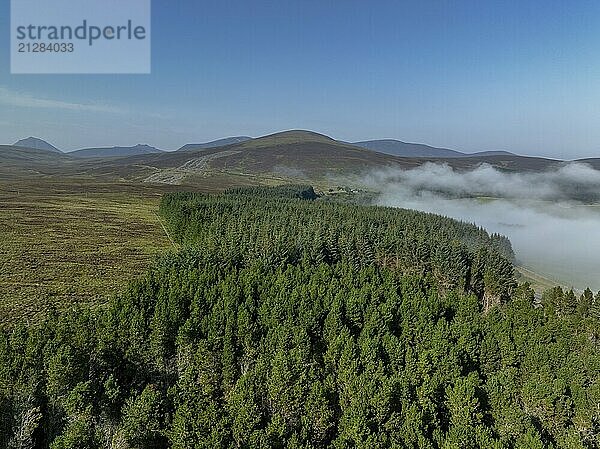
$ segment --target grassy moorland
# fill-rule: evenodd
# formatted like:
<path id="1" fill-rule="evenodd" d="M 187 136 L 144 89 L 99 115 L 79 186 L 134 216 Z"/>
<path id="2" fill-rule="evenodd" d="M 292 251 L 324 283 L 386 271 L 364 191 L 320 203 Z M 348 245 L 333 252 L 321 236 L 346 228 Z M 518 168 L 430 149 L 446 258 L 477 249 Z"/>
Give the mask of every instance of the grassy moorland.
<path id="1" fill-rule="evenodd" d="M 92 185 L 63 183 L 57 184 L 15 185 L 0 184 L 0 298 L 0 322 L 4 324 L 18 318 L 33 318 L 51 307 L 62 308 L 74 302 L 84 301 L 91 303 L 101 301 L 124 286 L 128 280 L 147 267 L 157 254 L 168 249 L 171 244 L 156 214 L 160 193 L 125 188 L 121 186 L 105 187 Z"/>

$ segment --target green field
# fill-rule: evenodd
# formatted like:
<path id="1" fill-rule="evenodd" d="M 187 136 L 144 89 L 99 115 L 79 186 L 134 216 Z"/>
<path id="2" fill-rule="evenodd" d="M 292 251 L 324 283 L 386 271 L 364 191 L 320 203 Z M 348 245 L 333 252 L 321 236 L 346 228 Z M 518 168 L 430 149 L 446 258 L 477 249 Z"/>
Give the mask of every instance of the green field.
<path id="1" fill-rule="evenodd" d="M 62 308 L 76 302 L 99 303 L 118 290 L 149 265 L 156 255 L 169 249 L 171 244 L 156 214 L 161 192 L 145 191 L 125 186 L 111 186 L 76 184 L 41 184 L 33 185 L 0 184 L 0 323 L 5 324 L 19 318 L 32 319 L 53 307 Z"/>

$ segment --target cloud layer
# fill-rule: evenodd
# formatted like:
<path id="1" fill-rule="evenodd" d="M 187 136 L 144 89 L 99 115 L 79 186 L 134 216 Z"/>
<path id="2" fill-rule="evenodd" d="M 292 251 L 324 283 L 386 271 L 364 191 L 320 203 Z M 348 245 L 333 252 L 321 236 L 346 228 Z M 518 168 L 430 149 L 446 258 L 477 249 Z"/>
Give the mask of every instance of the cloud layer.
<path id="1" fill-rule="evenodd" d="M 553 170 L 541 172 L 515 173 L 502 172 L 488 164 L 483 164 L 475 170 L 464 172 L 456 172 L 446 164 L 427 163 L 415 169 L 403 171 L 393 170 L 376 172 L 371 177 L 370 182 L 380 186 L 389 184 L 404 190 L 410 190 L 414 193 L 432 192 L 449 197 L 482 196 L 498 197 L 515 199 L 597 201 L 600 197 L 600 172 L 585 164 L 577 163 L 565 164 Z"/>
<path id="2" fill-rule="evenodd" d="M 427 164 L 412 170 L 394 170 L 372 173 L 365 183 L 381 192 L 375 202 L 380 205 L 409 208 L 442 214 L 483 226 L 491 232 L 499 232 L 510 238 L 520 263 L 559 282 L 579 288 L 589 287 L 600 290 L 600 206 L 591 205 L 598 202 L 600 195 L 600 172 L 586 165 L 572 163 L 545 172 L 529 173 L 504 173 L 488 165 L 466 172 L 459 172 L 446 165 L 436 164 Z"/>

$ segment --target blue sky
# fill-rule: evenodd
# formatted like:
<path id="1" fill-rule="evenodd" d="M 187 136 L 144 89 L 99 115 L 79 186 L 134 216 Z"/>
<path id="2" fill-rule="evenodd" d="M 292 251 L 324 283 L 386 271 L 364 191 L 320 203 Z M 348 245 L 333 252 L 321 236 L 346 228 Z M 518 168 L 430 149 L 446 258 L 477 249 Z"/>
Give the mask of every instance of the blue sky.
<path id="1" fill-rule="evenodd" d="M 344 0 L 213 1 L 153 0 L 152 43 L 152 75 L 10 75 L 8 31 L 0 39 L 0 142 L 7 143 L 31 135 L 42 137 L 66 150 L 89 146 L 146 143 L 169 150 L 190 142 L 201 142 L 232 135 L 258 136 L 284 129 L 309 129 L 348 141 L 378 138 L 393 138 L 469 151 L 508 149 L 517 153 L 568 158 L 600 156 L 600 1 L 366 1 Z M 0 0 L 0 29 L 9 30 L 9 0 Z"/>

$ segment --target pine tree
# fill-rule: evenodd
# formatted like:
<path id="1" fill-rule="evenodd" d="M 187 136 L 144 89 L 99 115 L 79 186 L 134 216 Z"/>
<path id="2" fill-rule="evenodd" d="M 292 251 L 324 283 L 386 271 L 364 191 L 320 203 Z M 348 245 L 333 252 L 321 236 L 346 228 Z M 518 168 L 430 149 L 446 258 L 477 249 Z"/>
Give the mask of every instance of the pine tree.
<path id="1" fill-rule="evenodd" d="M 577 313 L 579 317 L 584 318 L 589 316 L 591 306 L 594 300 L 594 296 L 592 291 L 588 288 L 586 288 L 580 297 L 577 306 Z"/>
<path id="2" fill-rule="evenodd" d="M 589 312 L 590 316 L 596 319 L 596 320 L 600 320 L 600 290 L 596 295 L 590 307 L 590 311 Z"/>

